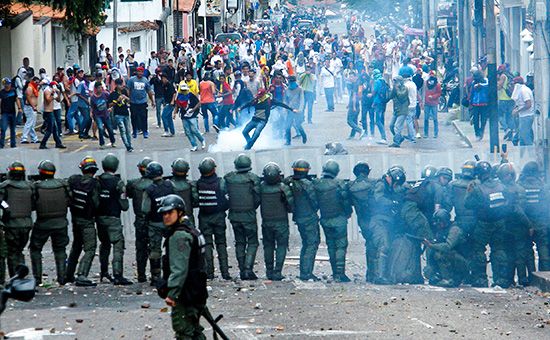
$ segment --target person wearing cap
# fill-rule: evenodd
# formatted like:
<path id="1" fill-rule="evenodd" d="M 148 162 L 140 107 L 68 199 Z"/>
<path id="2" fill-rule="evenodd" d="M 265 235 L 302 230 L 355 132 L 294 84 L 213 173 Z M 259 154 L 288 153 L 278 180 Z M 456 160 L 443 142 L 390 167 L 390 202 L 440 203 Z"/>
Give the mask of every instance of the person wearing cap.
<path id="1" fill-rule="evenodd" d="M 478 141 L 482 141 L 486 123 L 489 117 L 488 106 L 489 95 L 488 80 L 481 70 L 477 70 L 473 72 L 473 80 L 470 86 L 470 110 L 476 137 Z"/>
<path id="2" fill-rule="evenodd" d="M 129 111 L 129 96 L 128 91 L 124 84 L 122 77 L 118 77 L 114 82 L 115 86 L 114 90 L 110 94 L 108 100 L 108 106 L 112 111 L 114 120 L 118 128 L 122 140 L 128 152 L 132 152 L 133 149 L 131 141 Z"/>
<path id="3" fill-rule="evenodd" d="M 497 78 L 498 100 L 498 112 L 500 125 L 505 130 L 504 140 L 511 138 L 513 133 L 516 128 L 514 119 L 512 116 L 512 112 L 514 108 L 514 102 L 511 97 L 515 85 L 513 82 L 513 77 L 507 68 L 509 68 L 508 64 L 500 64 L 497 69 Z"/>
<path id="4" fill-rule="evenodd" d="M 48 81 L 44 79 L 41 83 L 45 86 L 43 90 L 43 113 L 44 123 L 47 127 L 40 145 L 39 149 L 47 149 L 46 144 L 52 134 L 55 142 L 55 147 L 60 149 L 64 149 L 66 148 L 63 144 L 60 137 L 60 127 L 58 127 L 54 116 L 54 102 L 56 101 L 59 103 L 61 100 L 58 90 L 53 88 Z M 57 93 L 57 97 L 55 96 Z"/>
<path id="5" fill-rule="evenodd" d="M 160 136 L 165 137 L 173 137 L 175 134 L 174 122 L 172 116 L 174 109 L 176 97 L 176 91 L 173 84 L 169 79 L 167 73 L 161 73 L 161 80 L 160 84 L 163 95 L 163 102 L 166 104 L 162 112 L 162 124 L 164 128 L 164 133 Z"/>
<path id="6" fill-rule="evenodd" d="M 155 74 L 160 65 L 160 61 L 155 51 L 151 51 L 150 56 L 149 60 L 148 58 L 147 68 L 150 74 Z"/>
<path id="7" fill-rule="evenodd" d="M 35 73 L 34 68 L 30 66 L 30 61 L 28 57 L 24 57 L 22 61 L 23 63 L 23 67 L 26 69 L 27 73 L 28 79 L 32 79 L 35 75 Z"/>
<path id="8" fill-rule="evenodd" d="M 20 98 L 17 96 L 17 92 L 9 78 L 5 78 L 1 80 L 3 88 L 0 92 L 0 148 L 4 148 L 5 144 L 5 138 L 8 127 L 10 130 L 10 146 L 15 149 L 16 146 L 16 120 L 17 116 L 16 113 L 22 113 L 22 107 Z"/>
<path id="9" fill-rule="evenodd" d="M 131 117 L 133 132 L 132 134 L 133 138 L 137 138 L 138 131 L 142 131 L 144 139 L 149 137 L 147 115 L 147 96 L 150 99 L 152 107 L 156 108 L 153 89 L 144 74 L 145 69 L 142 67 L 137 67 L 136 75 L 130 78 L 127 83 L 127 87 L 130 95 L 130 105 Z"/>
<path id="10" fill-rule="evenodd" d="M 204 138 L 201 134 L 198 127 L 198 118 L 197 118 L 201 104 L 198 98 L 194 94 L 190 93 L 189 89 L 185 83 L 179 86 L 178 92 L 175 98 L 175 106 L 172 117 L 174 120 L 178 112 L 181 117 L 185 133 L 192 147 L 191 150 L 193 152 L 197 150 L 196 138 L 201 144 L 202 149 L 206 149 L 206 142 Z"/>
<path id="11" fill-rule="evenodd" d="M 440 84 L 436 76 L 435 71 L 429 71 L 429 77 L 426 83 L 425 91 L 424 118 L 424 138 L 428 138 L 429 132 L 429 120 L 432 119 L 434 126 L 434 132 L 433 137 L 436 138 L 438 137 L 438 111 L 437 113 L 440 98 L 442 93 L 442 89 Z"/>
<path id="12" fill-rule="evenodd" d="M 511 97 L 515 104 L 512 114 L 518 121 L 518 133 L 513 140 L 515 146 L 519 143 L 520 146 L 528 146 L 533 145 L 534 137 L 532 126 L 533 124 L 535 111 L 534 108 L 534 101 L 533 92 L 529 87 L 525 85 L 524 79 L 520 76 L 516 76 L 513 80 L 515 87 Z"/>
<path id="13" fill-rule="evenodd" d="M 88 80 L 85 76 L 83 68 L 76 71 L 76 79 L 74 79 L 71 88 L 71 105 L 67 114 L 69 122 L 69 130 L 74 131 L 74 125 L 73 118 L 77 120 L 79 128 L 79 139 L 87 139 L 92 138 L 88 135 L 92 124 L 90 116 L 89 95 L 89 84 Z"/>
<path id="14" fill-rule="evenodd" d="M 12 86 L 13 86 L 20 101 L 23 106 L 23 101 L 24 87 L 28 79 L 28 74 L 26 69 L 23 65 L 18 70 L 13 82 Z M 23 111 L 17 112 L 16 123 L 18 125 L 23 125 Z"/>
<path id="15" fill-rule="evenodd" d="M 26 121 L 23 130 L 21 138 L 21 144 L 29 144 L 28 138 L 30 137 L 32 143 L 38 143 L 38 138 L 35 132 L 36 119 L 37 115 L 38 106 L 39 86 L 40 78 L 34 76 L 29 82 L 25 91 L 23 105 L 23 111 L 25 115 Z"/>
<path id="16" fill-rule="evenodd" d="M 150 83 L 153 88 L 156 107 L 157 128 L 160 128 L 162 125 L 161 115 L 164 104 L 165 105 L 168 103 L 164 99 L 163 87 L 161 79 L 162 71 L 160 67 L 157 67 L 154 71 L 154 73 L 150 80 L 149 79 Z"/>

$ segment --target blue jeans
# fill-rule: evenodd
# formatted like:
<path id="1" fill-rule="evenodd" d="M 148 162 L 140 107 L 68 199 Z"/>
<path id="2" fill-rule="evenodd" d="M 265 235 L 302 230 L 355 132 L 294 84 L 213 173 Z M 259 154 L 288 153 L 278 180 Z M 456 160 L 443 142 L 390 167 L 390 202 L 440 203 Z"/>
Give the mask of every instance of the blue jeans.
<path id="1" fill-rule="evenodd" d="M 75 127 L 74 120 L 76 120 L 79 126 L 79 136 L 83 137 L 87 135 L 91 126 L 91 122 L 89 108 L 85 103 L 77 102 L 72 103 L 67 114 L 67 118 L 69 127 L 69 130 L 73 131 Z"/>
<path id="2" fill-rule="evenodd" d="M 359 114 L 359 111 L 354 110 L 351 108 L 349 108 L 347 114 L 347 123 L 351 128 L 351 129 L 349 137 L 352 138 L 354 137 L 356 133 L 357 133 L 361 134 L 362 132 L 361 128 L 359 127 L 357 123 Z"/>
<path id="3" fill-rule="evenodd" d="M 499 120 L 501 127 L 505 130 L 516 130 L 515 121 L 512 116 L 512 112 L 515 104 L 513 100 L 498 100 L 498 112 Z"/>
<path id="4" fill-rule="evenodd" d="M 414 121 L 416 117 L 416 107 L 414 108 L 409 108 L 408 113 L 406 117 L 406 122 L 408 130 L 408 139 L 414 142 L 415 140 L 415 132 Z"/>
<path id="5" fill-rule="evenodd" d="M 56 123 L 57 131 L 58 135 L 61 135 L 63 130 L 62 128 L 61 113 L 61 109 L 57 109 L 53 111 L 54 119 L 55 125 Z"/>
<path id="6" fill-rule="evenodd" d="M 197 146 L 196 140 L 194 139 L 198 139 L 201 143 L 205 141 L 199 130 L 198 125 L 198 118 L 196 117 L 194 118 L 188 118 L 182 119 L 184 130 L 187 137 L 190 143 L 193 147 Z"/>
<path id="7" fill-rule="evenodd" d="M 16 147 L 16 121 L 17 117 L 15 113 L 1 113 L 0 130 L 0 148 L 4 148 L 5 144 L 6 133 L 9 126 L 10 132 L 10 145 L 12 148 Z"/>
<path id="8" fill-rule="evenodd" d="M 311 91 L 304 91 L 304 109 L 307 109 L 307 117 L 308 123 L 312 123 L 312 115 L 313 107 L 315 99 L 315 93 Z"/>
<path id="9" fill-rule="evenodd" d="M 102 146 L 105 144 L 104 136 L 105 130 L 106 127 L 108 133 L 110 142 L 113 144 L 115 143 L 115 140 L 112 128 L 110 117 L 97 116 L 93 116 L 96 123 L 98 129 L 99 141 L 99 145 Z"/>
<path id="10" fill-rule="evenodd" d="M 473 124 L 476 137 L 481 138 L 483 137 L 484 133 L 485 126 L 487 122 L 488 118 L 488 113 L 487 106 L 473 106 L 471 107 L 470 108 L 470 112 L 472 116 L 473 120 Z"/>
<path id="11" fill-rule="evenodd" d="M 46 126 L 47 127 L 42 140 L 40 144 L 41 144 L 42 147 L 45 147 L 50 136 L 53 135 L 54 141 L 55 141 L 55 145 L 58 146 L 62 145 L 62 142 L 59 136 L 59 131 L 57 125 L 55 121 L 54 113 L 52 112 L 44 112 L 43 114 L 44 122 Z"/>
<path id="12" fill-rule="evenodd" d="M 523 117 L 519 117 L 519 145 L 522 146 L 528 146 L 533 145 L 534 140 L 534 136 L 532 127 L 534 119 L 533 115 L 529 116 Z"/>
<path id="13" fill-rule="evenodd" d="M 129 116 L 118 115 L 114 115 L 114 119 L 118 127 L 119 132 L 124 145 L 125 145 L 126 149 L 128 150 L 132 149 L 131 138 L 130 127 L 129 129 L 130 124 L 130 120 Z"/>
<path id="14" fill-rule="evenodd" d="M 426 138 L 429 134 L 429 121 L 431 118 L 434 122 L 434 137 L 438 137 L 438 113 L 437 111 L 438 107 L 434 105 L 425 105 L 424 120 L 424 135 Z"/>
<path id="15" fill-rule="evenodd" d="M 287 111 L 287 114 L 285 124 L 285 136 L 286 144 L 289 145 L 291 144 L 291 129 L 293 125 L 297 132 L 302 138 L 303 142 L 307 141 L 307 136 L 302 126 L 304 116 L 303 112 L 301 113 L 295 113 L 291 111 Z"/>
<path id="16" fill-rule="evenodd" d="M 404 129 L 406 121 L 408 117 L 405 115 L 398 115 L 400 116 L 396 116 L 395 124 L 394 126 L 394 130 L 395 134 L 393 140 L 394 144 L 399 145 L 403 142 L 404 138 L 402 135 L 402 130 Z"/>
<path id="17" fill-rule="evenodd" d="M 155 96 L 156 110 L 157 125 L 160 126 L 161 126 L 161 117 L 162 107 L 165 103 L 164 98 L 156 98 Z"/>
<path id="18" fill-rule="evenodd" d="M 245 145 L 245 150 L 248 150 L 252 148 L 256 141 L 259 137 L 262 131 L 265 127 L 268 121 L 254 118 L 252 118 L 248 124 L 245 127 L 242 132 L 247 142 L 246 147 Z M 253 134 L 251 138 L 249 134 L 254 128 L 255 130 Z"/>
<path id="19" fill-rule="evenodd" d="M 137 132 L 142 131 L 145 137 L 148 133 L 147 108 L 147 103 L 143 103 L 139 104 L 131 103 L 130 106 L 131 119 L 134 139 L 137 137 Z"/>
<path id="20" fill-rule="evenodd" d="M 220 108 L 219 115 L 219 119 L 221 126 L 218 127 L 223 128 L 229 128 L 232 123 L 234 127 L 237 125 L 234 118 L 233 119 L 233 115 L 230 111 L 232 107 L 232 105 L 221 105 Z"/>
<path id="21" fill-rule="evenodd" d="M 217 125 L 219 128 L 218 121 L 219 117 L 218 116 L 218 112 L 216 106 L 216 102 L 212 103 L 201 104 L 201 114 L 203 115 L 204 121 L 205 132 L 209 132 L 209 126 L 208 111 L 210 111 L 212 115 L 213 119 L 213 124 Z"/>
<path id="22" fill-rule="evenodd" d="M 175 134 L 175 129 L 173 120 L 172 115 L 174 110 L 174 106 L 169 104 L 167 104 L 162 111 L 162 126 L 164 127 L 164 131 L 173 135 Z M 157 107 L 158 109 L 158 104 Z"/>
<path id="23" fill-rule="evenodd" d="M 334 111 L 334 88 L 324 88 L 325 95 L 326 99 L 327 106 L 327 110 L 332 111 Z"/>
<path id="24" fill-rule="evenodd" d="M 366 101 L 362 101 L 361 104 L 361 123 L 363 130 L 368 131 L 370 127 L 370 133 L 372 137 L 374 135 L 375 117 L 375 111 L 374 106 L 370 103 Z M 367 116 L 367 112 L 368 114 L 368 119 Z M 369 118 L 370 120 L 370 125 L 369 122 Z"/>
<path id="25" fill-rule="evenodd" d="M 385 117 L 386 105 L 375 105 L 373 106 L 374 110 L 375 118 L 376 125 L 379 131 L 381 138 L 381 139 L 386 140 L 385 125 Z M 371 119 L 371 128 L 372 130 L 371 135 L 374 136 L 374 129 L 372 126 L 372 117 Z"/>
<path id="26" fill-rule="evenodd" d="M 31 106 L 26 105 L 23 107 L 24 115 L 25 113 L 26 122 L 23 128 L 22 136 L 21 137 L 21 141 L 28 141 L 28 137 L 30 136 L 32 142 L 34 142 L 38 141 L 38 137 L 35 132 L 36 118 L 37 113 L 35 112 Z"/>

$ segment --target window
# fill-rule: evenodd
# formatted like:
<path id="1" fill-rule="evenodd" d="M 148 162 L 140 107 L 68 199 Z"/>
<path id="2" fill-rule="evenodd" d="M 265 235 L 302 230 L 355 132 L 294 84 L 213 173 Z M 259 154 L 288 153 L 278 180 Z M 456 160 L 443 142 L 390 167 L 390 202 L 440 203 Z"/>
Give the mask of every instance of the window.
<path id="1" fill-rule="evenodd" d="M 132 52 L 140 52 L 141 50 L 141 37 L 137 36 L 139 37 L 134 37 L 130 39 L 130 47 Z"/>

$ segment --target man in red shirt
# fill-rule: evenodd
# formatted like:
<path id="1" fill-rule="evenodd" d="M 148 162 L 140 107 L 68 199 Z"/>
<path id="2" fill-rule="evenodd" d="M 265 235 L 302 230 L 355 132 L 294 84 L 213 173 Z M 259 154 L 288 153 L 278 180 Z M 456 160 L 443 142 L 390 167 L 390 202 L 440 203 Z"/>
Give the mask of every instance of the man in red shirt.
<path id="1" fill-rule="evenodd" d="M 215 95 L 216 89 L 215 85 L 211 80 L 211 76 L 208 72 L 204 78 L 199 85 L 200 100 L 201 106 L 201 114 L 203 115 L 205 132 L 209 132 L 208 111 L 210 111 L 213 117 L 213 127 L 217 132 L 219 131 L 218 118 L 218 112 L 216 108 Z"/>
<path id="2" fill-rule="evenodd" d="M 230 124 L 236 127 L 236 123 L 233 117 L 233 113 L 231 110 L 234 104 L 234 99 L 232 94 L 233 90 L 227 80 L 226 76 L 222 74 L 219 76 L 219 80 L 218 95 L 221 99 L 219 117 L 220 127 L 227 130 L 230 126 Z"/>

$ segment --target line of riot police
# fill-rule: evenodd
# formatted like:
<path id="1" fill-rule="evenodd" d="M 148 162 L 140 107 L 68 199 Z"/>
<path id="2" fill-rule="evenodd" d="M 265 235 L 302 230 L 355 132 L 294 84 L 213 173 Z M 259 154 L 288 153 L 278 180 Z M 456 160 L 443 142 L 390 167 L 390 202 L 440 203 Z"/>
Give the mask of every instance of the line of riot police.
<path id="1" fill-rule="evenodd" d="M 548 238 L 548 192 L 535 162 L 526 163 L 518 180 L 511 162 L 493 166 L 484 161 L 466 161 L 456 180 L 450 168 L 425 167 L 420 181 L 408 184 L 403 167 L 393 166 L 379 179 L 369 179 L 370 166 L 360 161 L 353 169 L 355 179 L 349 181 L 338 178 L 339 164 L 331 159 L 324 164 L 320 178 L 310 175 L 310 164 L 301 158 L 292 164 L 293 174 L 283 179 L 281 168 L 272 161 L 264 166 L 261 178 L 252 172 L 251 159 L 243 153 L 234 160 L 235 170 L 222 177 L 217 175 L 215 159 L 205 157 L 198 166 L 201 177 L 195 182 L 188 180 L 189 164 L 179 157 L 171 164 L 171 176 L 165 177 L 161 164 L 146 157 L 137 165 L 141 177 L 124 182 L 116 173 L 120 161 L 109 153 L 101 162 L 103 173 L 97 176 L 98 164 L 91 156 L 85 157 L 79 165 L 81 173 L 64 180 L 55 178 L 56 167 L 49 160 L 39 163 L 39 176 L 32 181 L 26 181 L 24 164 L 16 161 L 9 166 L 7 178 L 0 184 L 3 230 L 0 249 L 0 280 L 4 280 L 6 259 L 11 276 L 17 265 L 25 262 L 23 251 L 30 239 L 30 254 L 33 274 L 38 283 L 42 282 L 42 247 L 51 238 L 59 283 L 74 282 L 79 286 L 93 286 L 97 284 L 88 278 L 99 238 L 100 281 L 106 279 L 117 285 L 132 284 L 123 274 L 124 238 L 120 213 L 127 211 L 131 199 L 134 213 L 137 282 L 147 282 L 146 267 L 149 262 L 151 286 L 158 284 L 162 276 L 162 242 L 167 233 L 159 209 L 164 197 L 175 194 L 182 198 L 191 224 L 196 226 L 205 238 L 206 273 L 209 279 L 215 278 L 214 249 L 217 253 L 221 278 L 231 280 L 226 237 L 226 216 L 230 221 L 235 237 L 235 252 L 241 280 L 257 280 L 254 265 L 259 244 L 257 212 L 260 207 L 263 249 L 266 277 L 271 280 L 282 280 L 284 263 L 289 244 L 289 214 L 297 226 L 302 242 L 300 253 L 299 279 L 318 281 L 314 268 L 322 228 L 325 235 L 334 282 L 350 282 L 345 270 L 348 242 L 348 223 L 354 208 L 360 230 L 365 240 L 367 272 L 366 281 L 378 284 L 408 283 L 421 284 L 427 279 L 430 284 L 452 287 L 464 284 L 481 287 L 488 286 L 486 245 L 490 245 L 493 283 L 505 288 L 515 284 L 528 285 L 535 267 L 533 241 L 537 246 L 540 270 L 548 270 L 550 266 Z M 67 209 L 71 212 L 73 242 L 67 259 L 66 249 L 69 243 Z M 425 251 L 427 262 L 422 276 L 421 257 Z M 198 224 L 193 217 L 193 208 L 198 208 Z M 109 270 L 109 259 L 112 250 L 112 277 Z M 32 211 L 36 211 L 36 221 L 32 219 Z"/>

